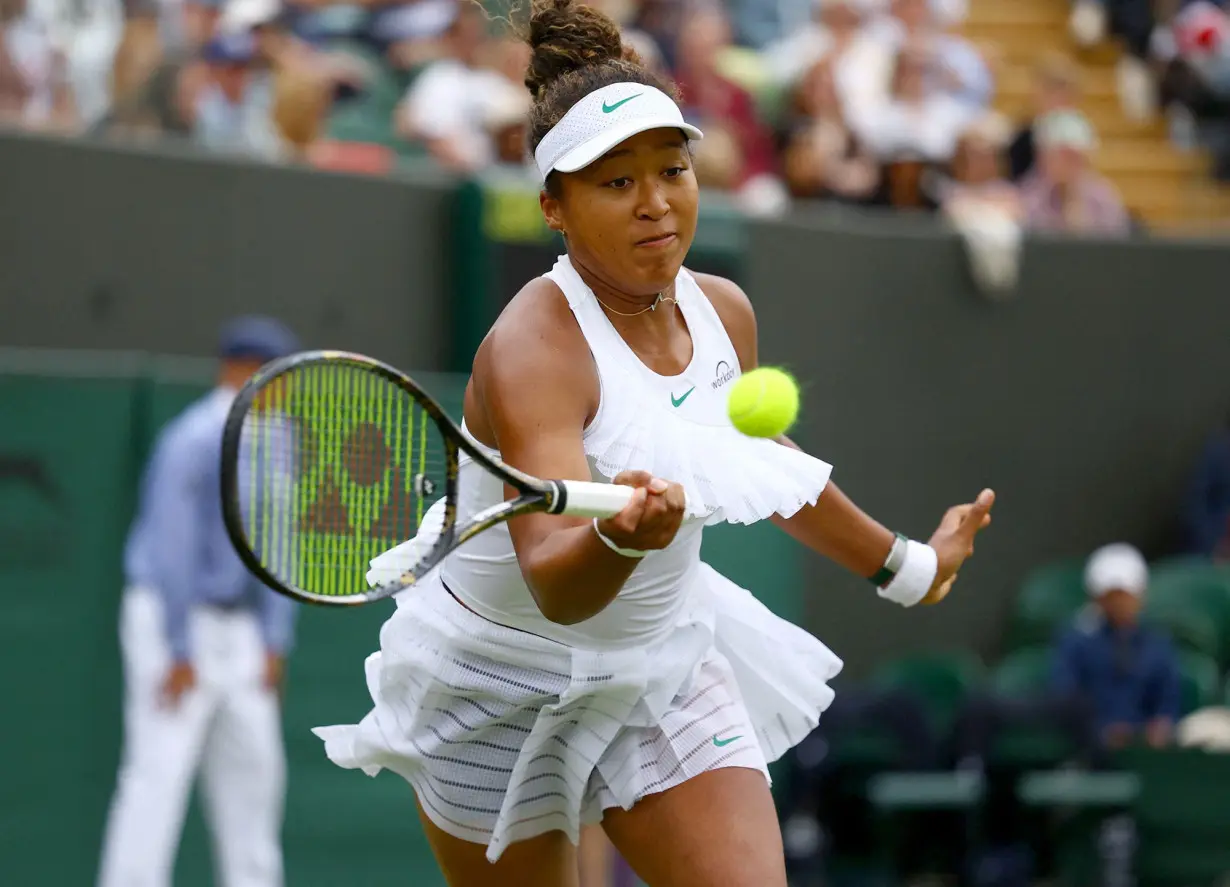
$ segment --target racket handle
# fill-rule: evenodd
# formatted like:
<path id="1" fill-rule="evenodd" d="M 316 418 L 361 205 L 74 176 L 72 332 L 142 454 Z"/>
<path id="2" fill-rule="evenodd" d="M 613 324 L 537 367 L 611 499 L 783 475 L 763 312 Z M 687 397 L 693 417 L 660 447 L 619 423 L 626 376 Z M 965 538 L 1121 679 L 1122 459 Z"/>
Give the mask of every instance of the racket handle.
<path id="1" fill-rule="evenodd" d="M 603 519 L 611 517 L 623 510 L 629 502 L 636 488 L 630 486 L 580 481 L 556 481 L 557 493 L 556 499 L 557 507 L 552 509 L 552 513 Z"/>

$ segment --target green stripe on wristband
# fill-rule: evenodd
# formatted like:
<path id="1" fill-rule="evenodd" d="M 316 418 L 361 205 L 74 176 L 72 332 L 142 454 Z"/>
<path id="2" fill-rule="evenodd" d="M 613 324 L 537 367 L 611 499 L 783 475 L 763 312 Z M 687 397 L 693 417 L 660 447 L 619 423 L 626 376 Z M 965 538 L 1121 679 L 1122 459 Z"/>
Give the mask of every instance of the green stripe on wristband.
<path id="1" fill-rule="evenodd" d="M 904 556 L 908 540 L 906 536 L 900 533 L 896 533 L 894 542 L 884 564 L 869 580 L 876 588 L 882 588 L 894 579 L 904 563 Z"/>
<path id="2" fill-rule="evenodd" d="M 885 566 L 880 568 L 869 580 L 876 588 L 882 588 L 895 577 L 896 573 L 892 570 Z"/>

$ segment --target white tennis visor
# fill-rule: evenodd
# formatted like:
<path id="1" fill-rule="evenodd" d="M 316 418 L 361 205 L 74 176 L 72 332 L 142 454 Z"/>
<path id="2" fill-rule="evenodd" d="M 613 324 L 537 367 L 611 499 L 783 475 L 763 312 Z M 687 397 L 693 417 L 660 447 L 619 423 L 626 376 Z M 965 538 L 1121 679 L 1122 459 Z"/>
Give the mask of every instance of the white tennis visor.
<path id="1" fill-rule="evenodd" d="M 680 130 L 691 140 L 704 138 L 701 130 L 685 121 L 676 102 L 662 91 L 642 83 L 622 82 L 609 85 L 591 93 L 575 104 L 543 138 L 535 151 L 535 162 L 544 181 L 552 171 L 573 172 L 584 168 L 630 137 L 652 129 L 673 128 Z"/>

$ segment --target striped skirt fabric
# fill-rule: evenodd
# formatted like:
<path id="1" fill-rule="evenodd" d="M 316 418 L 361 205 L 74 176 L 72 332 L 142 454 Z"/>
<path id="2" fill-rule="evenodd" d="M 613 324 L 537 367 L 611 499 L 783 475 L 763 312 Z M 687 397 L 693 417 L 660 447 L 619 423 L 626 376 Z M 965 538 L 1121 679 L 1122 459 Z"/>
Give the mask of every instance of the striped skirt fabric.
<path id="1" fill-rule="evenodd" d="M 762 770 L 811 731 L 834 695 L 826 683 L 840 670 L 841 661 L 811 635 L 774 616 L 747 592 L 704 566 L 685 612 L 668 636 L 650 649 L 584 651 L 489 622 L 461 606 L 435 579 L 398 598 L 398 609 L 381 630 L 381 650 L 368 658 L 366 672 L 374 709 L 357 725 L 316 728 L 331 761 L 373 775 L 386 768 L 409 780 L 426 814 L 443 830 L 459 838 L 486 845 L 493 862 L 510 843 L 559 829 L 577 841 L 581 823 L 600 819 L 603 808 L 631 808 L 639 799 L 721 766 Z"/>

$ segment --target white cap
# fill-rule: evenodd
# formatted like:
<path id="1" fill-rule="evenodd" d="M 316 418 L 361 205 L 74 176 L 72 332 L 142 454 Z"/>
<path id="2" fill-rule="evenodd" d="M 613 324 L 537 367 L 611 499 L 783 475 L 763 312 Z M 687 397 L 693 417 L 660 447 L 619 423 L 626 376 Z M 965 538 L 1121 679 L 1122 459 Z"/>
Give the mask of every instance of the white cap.
<path id="1" fill-rule="evenodd" d="M 1142 554 L 1134 547 L 1125 543 L 1115 543 L 1103 547 L 1094 552 L 1087 562 L 1085 573 L 1085 585 L 1090 596 L 1097 598 L 1112 590 L 1123 590 L 1138 596 L 1145 592 L 1148 582 L 1148 566 Z"/>
<path id="2" fill-rule="evenodd" d="M 630 137 L 649 130 L 663 128 L 676 128 L 692 139 L 703 139 L 703 132 L 685 121 L 675 101 L 659 89 L 640 83 L 622 82 L 609 85 L 593 92 L 578 101 L 543 138 L 535 151 L 535 162 L 544 181 L 552 171 L 573 172 L 584 168 Z"/>
<path id="3" fill-rule="evenodd" d="M 1078 111 L 1061 110 L 1050 112 L 1039 119 L 1034 123 L 1035 140 L 1041 147 L 1068 147 L 1084 152 L 1090 152 L 1098 147 L 1096 133 L 1086 117 Z"/>
<path id="4" fill-rule="evenodd" d="M 228 33 L 245 32 L 255 27 L 272 22 L 279 16 L 282 6 L 280 0 L 230 0 L 224 6 L 218 30 Z"/>

